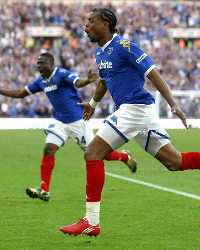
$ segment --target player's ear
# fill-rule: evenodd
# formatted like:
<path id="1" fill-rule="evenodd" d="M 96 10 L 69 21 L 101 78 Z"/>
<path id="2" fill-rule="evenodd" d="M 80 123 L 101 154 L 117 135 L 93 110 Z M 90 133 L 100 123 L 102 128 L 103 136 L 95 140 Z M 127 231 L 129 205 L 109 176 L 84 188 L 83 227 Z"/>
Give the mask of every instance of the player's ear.
<path id="1" fill-rule="evenodd" d="M 109 29 L 109 23 L 106 21 L 104 21 L 103 26 L 107 29 Z"/>

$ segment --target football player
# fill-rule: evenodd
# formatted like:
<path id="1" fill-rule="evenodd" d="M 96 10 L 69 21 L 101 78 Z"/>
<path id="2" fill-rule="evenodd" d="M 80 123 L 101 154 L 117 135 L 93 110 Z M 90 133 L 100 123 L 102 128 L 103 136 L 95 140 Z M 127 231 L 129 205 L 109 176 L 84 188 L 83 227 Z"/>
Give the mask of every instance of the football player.
<path id="1" fill-rule="evenodd" d="M 101 99 L 108 89 L 115 103 L 117 109 L 114 113 L 107 117 L 104 124 L 97 133 L 85 152 L 86 169 L 87 173 L 86 178 L 86 216 L 74 224 L 61 227 L 59 231 L 69 234 L 75 235 L 84 234 L 97 236 L 100 232 L 99 216 L 100 212 L 100 204 L 102 191 L 104 184 L 104 160 L 107 154 L 123 145 L 130 140 L 134 139 L 143 149 L 154 157 L 164 165 L 169 171 L 182 171 L 190 169 L 200 169 L 200 152 L 179 152 L 171 143 L 169 136 L 165 130 L 161 125 L 156 113 L 155 101 L 152 95 L 144 89 L 145 76 L 149 79 L 155 87 L 162 95 L 170 106 L 172 112 L 180 118 L 184 126 L 187 128 L 186 118 L 174 99 L 168 86 L 157 70 L 156 66 L 150 56 L 145 53 L 138 45 L 125 39 L 116 33 L 117 18 L 111 9 L 101 8 L 92 10 L 90 14 L 86 25 L 85 30 L 91 42 L 97 43 L 99 46 L 96 51 L 96 62 L 101 80 L 98 85 L 94 96 L 89 103 L 82 104 L 85 106 L 84 118 L 88 120 L 94 111 L 96 105 Z"/>

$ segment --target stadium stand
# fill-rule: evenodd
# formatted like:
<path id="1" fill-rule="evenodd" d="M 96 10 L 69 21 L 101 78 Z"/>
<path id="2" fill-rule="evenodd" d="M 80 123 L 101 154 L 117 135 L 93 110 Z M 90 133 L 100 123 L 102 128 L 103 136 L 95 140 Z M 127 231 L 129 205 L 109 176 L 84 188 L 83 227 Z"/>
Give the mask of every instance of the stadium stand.
<path id="1" fill-rule="evenodd" d="M 37 57 L 42 50 L 50 50 L 56 57 L 56 63 L 64 67 L 76 70 L 82 76 L 86 76 L 89 67 L 96 71 L 94 60 L 94 47 L 88 42 L 84 30 L 85 14 L 96 5 L 94 0 L 91 5 L 90 1 L 77 1 L 58 3 L 54 1 L 15 1 L 14 5 L 11 0 L 7 3 L 0 3 L 0 32 L 1 36 L 0 43 L 0 87 L 15 88 L 31 82 L 37 74 L 36 69 L 34 64 Z M 200 4 L 188 1 L 169 1 L 165 2 L 161 1 L 154 2 L 126 1 L 121 1 L 112 1 L 112 5 L 105 0 L 105 6 L 113 8 L 117 13 L 119 20 L 119 24 L 118 29 L 124 37 L 137 42 L 154 58 L 157 65 L 163 76 L 173 90 L 189 90 L 198 91 L 200 87 Z M 30 96 L 23 100 L 11 99 L 0 96 L 0 113 L 1 117 L 49 117 L 52 109 L 43 94 L 34 96 Z M 180 97 L 179 100 L 188 117 L 200 118 L 200 96 L 190 98 Z M 114 108 L 110 96 L 106 95 L 101 104 L 96 111 L 95 117 L 103 117 L 109 114 Z M 95 85 L 91 85 L 81 90 L 81 94 L 84 100 L 89 99 L 95 89 Z M 165 103 L 161 102 L 160 107 L 160 116 L 164 117 L 168 116 Z"/>

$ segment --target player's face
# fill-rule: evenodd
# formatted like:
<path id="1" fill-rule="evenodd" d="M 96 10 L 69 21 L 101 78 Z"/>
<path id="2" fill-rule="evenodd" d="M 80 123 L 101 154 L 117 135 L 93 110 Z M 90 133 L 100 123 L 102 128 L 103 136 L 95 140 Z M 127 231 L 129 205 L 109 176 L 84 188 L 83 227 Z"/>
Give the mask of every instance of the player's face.
<path id="1" fill-rule="evenodd" d="M 41 56 L 39 56 L 37 60 L 37 68 L 40 73 L 43 77 L 48 78 L 51 74 L 52 70 L 52 66 L 53 66 L 50 62 L 50 61 L 47 57 Z"/>
<path id="2" fill-rule="evenodd" d="M 105 21 L 104 21 L 99 17 L 98 13 L 93 12 L 89 15 L 88 20 L 88 21 L 85 27 L 85 31 L 87 34 L 91 42 L 97 42 L 97 43 L 101 40 L 104 35 L 104 32 L 107 25 Z"/>

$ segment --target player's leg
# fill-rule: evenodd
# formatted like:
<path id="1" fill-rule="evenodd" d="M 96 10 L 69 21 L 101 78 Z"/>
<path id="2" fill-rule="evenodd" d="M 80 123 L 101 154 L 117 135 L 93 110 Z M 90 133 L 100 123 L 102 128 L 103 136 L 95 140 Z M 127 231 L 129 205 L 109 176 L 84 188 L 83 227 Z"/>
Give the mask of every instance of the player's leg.
<path id="1" fill-rule="evenodd" d="M 157 159 L 170 170 L 173 171 L 182 171 L 187 170 L 200 169 L 200 152 L 181 152 L 177 151 L 175 147 L 171 144 L 167 144 L 161 148 L 155 156 L 156 160 Z"/>
<path id="2" fill-rule="evenodd" d="M 183 170 L 196 169 L 200 169 L 200 152 L 179 152 L 171 143 L 169 136 L 159 123 L 153 128 L 155 129 L 151 129 L 143 133 L 139 133 L 135 138 L 136 142 L 150 154 L 163 164 L 168 170 L 173 171 Z"/>
<path id="3" fill-rule="evenodd" d="M 53 143 L 47 143 L 45 144 L 44 153 L 41 161 L 40 170 L 41 183 L 40 185 L 41 189 L 49 193 L 50 185 L 51 178 L 55 164 L 55 154 L 59 148 L 61 146 Z M 47 140 L 51 139 L 49 137 L 54 137 L 54 135 L 49 135 Z M 55 141 L 55 138 L 54 139 Z"/>
<path id="4" fill-rule="evenodd" d="M 30 187 L 26 189 L 26 192 L 29 197 L 34 198 L 39 198 L 45 201 L 48 201 L 50 197 L 50 193 L 49 193 L 51 177 L 52 175 L 55 163 L 55 154 L 59 147 L 55 144 L 50 143 L 46 143 L 44 149 L 44 153 L 41 160 L 40 169 L 40 176 L 41 180 L 40 187 L 38 188 L 32 188 Z"/>
<path id="5" fill-rule="evenodd" d="M 121 146 L 125 143 L 124 138 L 120 135 L 111 127 L 107 124 L 104 124 L 87 148 L 86 153 L 85 151 L 86 171 L 86 216 L 78 222 L 72 225 L 64 226 L 60 228 L 62 232 L 75 235 L 83 234 L 90 235 L 98 235 L 100 232 L 99 220 L 101 195 L 103 189 L 105 177 L 104 168 L 104 164 L 103 160 L 105 156 L 112 152 L 114 148 L 117 148 Z"/>
<path id="6" fill-rule="evenodd" d="M 94 132 L 90 124 L 89 123 L 82 120 L 72 123 L 71 128 L 72 137 L 77 143 L 81 148 L 82 150 L 86 151 L 87 147 L 94 137 Z M 122 150 L 122 151 L 113 150 L 113 151 L 108 154 L 105 156 L 105 160 L 110 161 L 120 161 L 124 163 L 129 168 L 132 173 L 136 172 L 137 168 L 137 162 L 129 151 Z"/>
<path id="7" fill-rule="evenodd" d="M 106 138 L 104 134 L 105 134 L 104 130 L 100 130 L 97 134 L 98 135 L 102 138 L 104 138 L 107 142 L 107 143 L 111 145 L 113 149 L 114 150 L 106 155 L 105 155 L 104 159 L 108 161 L 121 161 L 129 168 L 132 173 L 136 172 L 137 168 L 137 163 L 136 161 L 129 151 L 121 150 L 123 151 L 115 150 L 115 148 L 117 148 L 124 144 L 128 140 L 122 135 L 123 134 L 116 129 L 115 127 L 116 131 L 114 129 L 114 127 L 110 127 L 111 123 L 107 123 L 107 127 L 109 127 L 105 130 L 110 131 L 110 133 L 105 133 L 107 134 Z M 116 139 L 114 135 L 114 140 L 112 139 L 113 133 L 114 130 L 115 132 L 114 132 L 115 136 L 117 134 L 120 136 Z"/>
<path id="8" fill-rule="evenodd" d="M 152 114 L 151 121 L 148 125 L 149 129 L 144 132 L 139 133 L 135 138 L 136 141 L 149 153 L 153 156 L 165 166 L 168 170 L 173 171 L 185 170 L 194 169 L 200 169 L 200 152 L 180 152 L 173 146 L 167 133 L 160 123 L 155 114 Z"/>
<path id="9" fill-rule="evenodd" d="M 55 155 L 57 151 L 60 147 L 64 145 L 64 144 L 67 139 L 67 135 L 63 133 L 65 132 L 64 131 L 62 127 L 66 125 L 56 121 L 55 122 L 54 126 L 50 125 L 48 129 L 44 132 L 47 134 L 44 150 L 44 152 L 41 160 L 40 169 L 40 176 L 41 180 L 40 187 L 38 188 L 32 188 L 30 187 L 26 189 L 26 192 L 29 197 L 34 198 L 38 198 L 45 201 L 48 201 L 50 197 L 50 186 L 51 178 L 55 164 Z"/>
<path id="10" fill-rule="evenodd" d="M 105 156 L 105 160 L 110 161 L 119 161 L 123 162 L 127 167 L 128 165 L 128 167 L 132 173 L 135 173 L 137 169 L 137 162 L 134 158 L 132 154 L 127 150 L 123 150 L 119 151 L 117 150 L 113 150 L 112 152 Z"/>
<path id="11" fill-rule="evenodd" d="M 112 151 L 112 148 L 104 141 L 99 136 L 95 136 L 91 143 L 89 145 L 87 149 L 85 154 L 86 168 L 86 213 L 85 217 L 76 223 L 70 225 L 59 227 L 61 232 L 74 235 L 85 234 L 89 236 L 97 236 L 100 232 L 99 220 L 101 195 L 104 183 L 105 176 L 104 169 L 104 164 L 103 160 L 106 154 Z"/>

